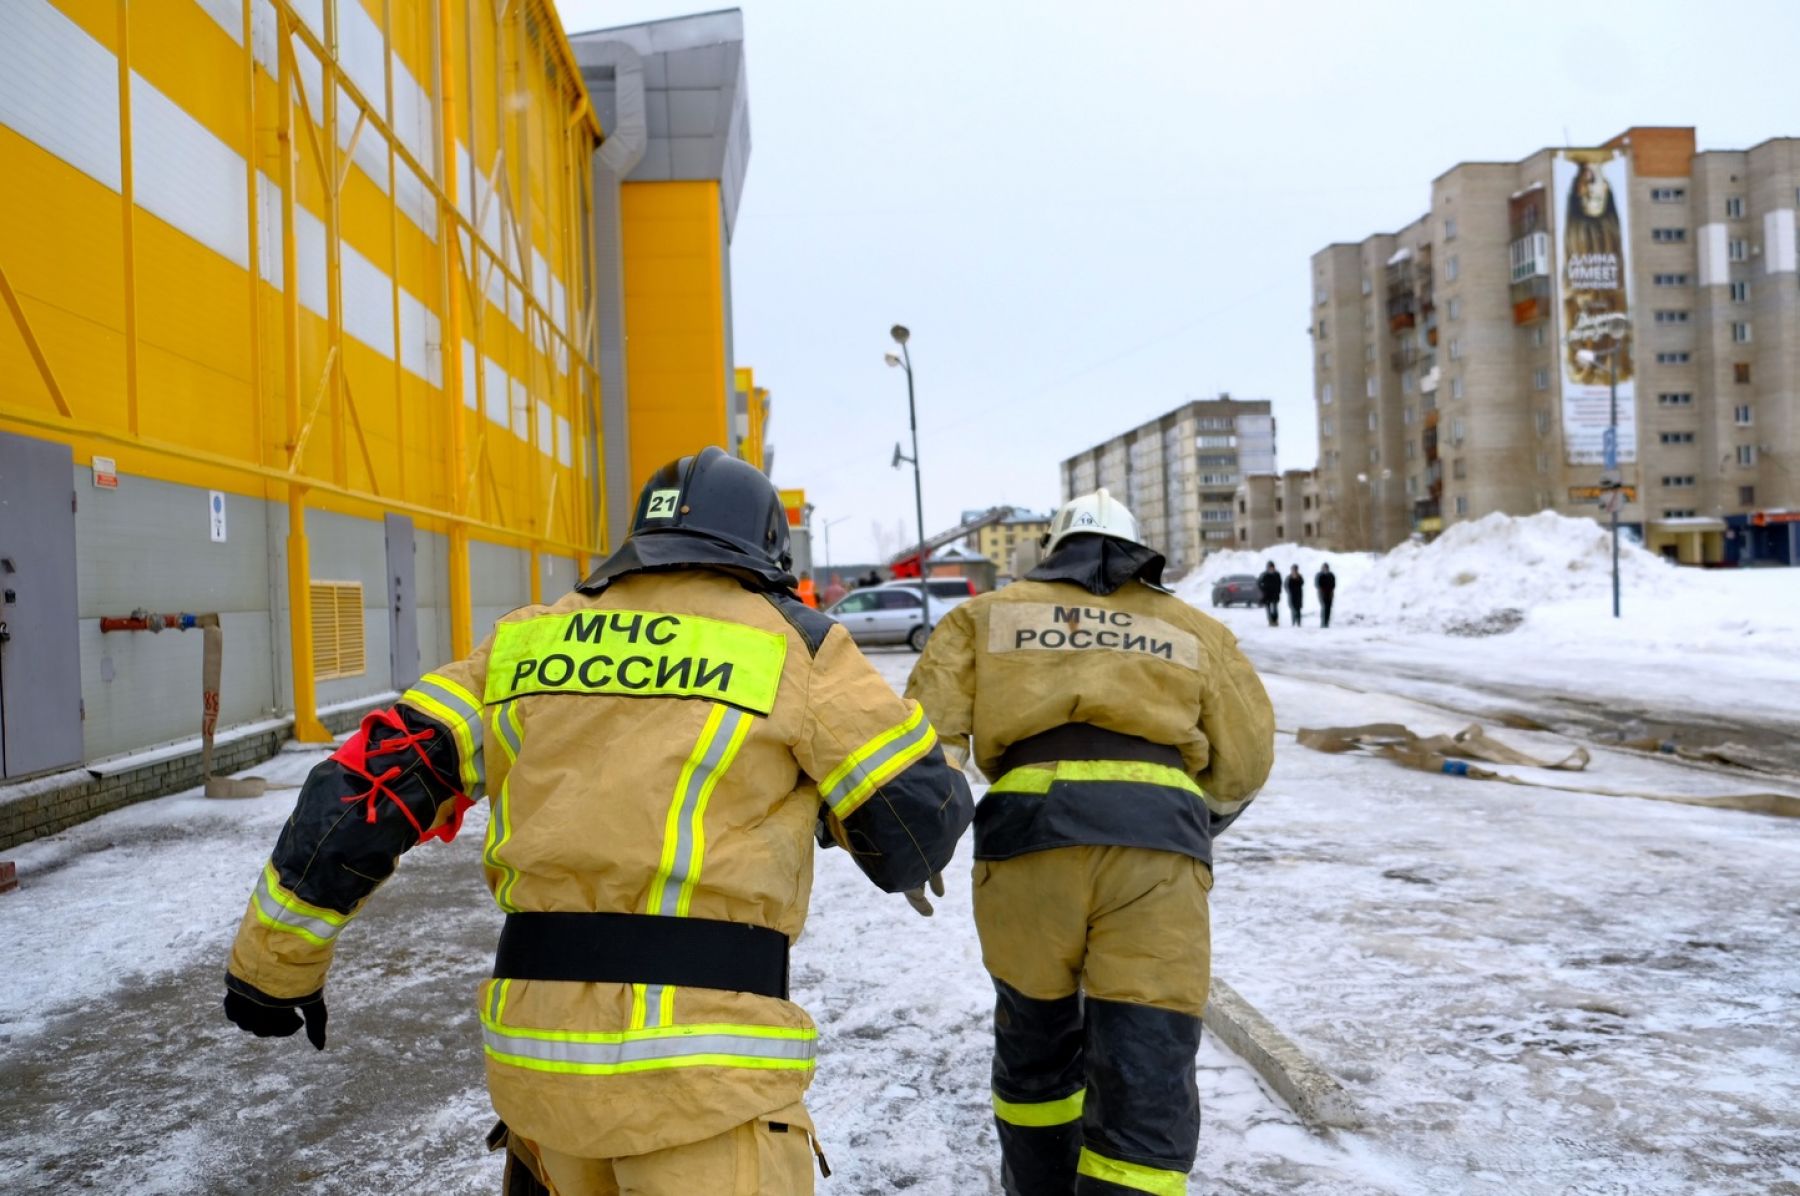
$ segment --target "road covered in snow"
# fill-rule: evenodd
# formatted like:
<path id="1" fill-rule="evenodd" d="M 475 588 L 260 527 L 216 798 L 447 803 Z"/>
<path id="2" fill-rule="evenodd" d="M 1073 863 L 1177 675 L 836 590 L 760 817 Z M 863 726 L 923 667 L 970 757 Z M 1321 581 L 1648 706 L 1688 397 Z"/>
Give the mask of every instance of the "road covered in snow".
<path id="1" fill-rule="evenodd" d="M 1792 820 L 1591 793 L 1721 794 L 1752 788 L 1800 794 L 1793 776 L 1753 775 L 1599 746 L 1583 774 L 1506 767 L 1528 785 L 1413 772 L 1372 756 L 1317 754 L 1293 742 L 1299 727 L 1399 721 L 1426 735 L 1463 726 L 1466 704 L 1435 702 L 1328 655 L 1330 630 L 1271 628 L 1239 611 L 1230 616 L 1252 657 L 1265 665 L 1281 731 L 1276 772 L 1257 802 L 1217 847 L 1214 969 L 1343 1083 L 1366 1115 L 1363 1131 L 1322 1136 L 1307 1131 L 1242 1062 L 1207 1041 L 1198 1070 L 1206 1121 L 1191 1192 L 1338 1196 L 1515 1193 L 1756 1196 L 1800 1189 L 1800 956 L 1800 829 Z M 14 851 L 24 888 L 0 899 L 0 1124 L 0 1189 L 291 1193 L 494 1192 L 499 1168 L 479 1143 L 489 1124 L 473 1001 L 500 923 L 478 877 L 479 817 L 455 844 L 415 851 L 343 939 L 330 985 L 330 1049 L 316 1054 L 299 1039 L 259 1041 L 235 1031 L 218 1012 L 225 953 L 253 877 L 292 801 L 292 790 L 237 803 L 182 796 L 144 804 Z M 987 1085 L 990 992 L 969 914 L 967 842 L 933 920 L 872 889 L 838 851 L 820 854 L 812 918 L 794 956 L 796 994 L 822 1025 L 821 1067 L 809 1098 L 835 1172 L 820 1193 L 947 1196 L 998 1191 Z M 1567 753 L 1569 740 L 1549 733 L 1489 728 L 1508 743 L 1546 759 Z M 295 784 L 320 753 L 294 750 L 256 771 Z M 898 686 L 916 657 L 881 651 L 875 661 Z M 1674 701 L 1688 677 L 1667 670 L 1660 683 Z"/>

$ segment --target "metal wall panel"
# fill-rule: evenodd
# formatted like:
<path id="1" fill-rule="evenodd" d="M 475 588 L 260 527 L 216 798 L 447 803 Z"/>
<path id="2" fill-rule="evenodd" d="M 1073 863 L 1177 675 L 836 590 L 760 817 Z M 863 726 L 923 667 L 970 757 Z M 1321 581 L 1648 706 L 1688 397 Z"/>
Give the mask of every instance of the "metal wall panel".
<path id="1" fill-rule="evenodd" d="M 403 689 L 418 679 L 420 670 L 415 573 L 415 547 L 413 523 L 410 518 L 389 514 L 385 519 L 390 639 L 390 675 L 394 688 Z"/>
<path id="2" fill-rule="evenodd" d="M 72 452 L 66 445 L 0 433 L 0 635 L 0 776 L 16 777 L 78 763 L 83 752 L 76 608 L 76 543 L 72 497 Z"/>

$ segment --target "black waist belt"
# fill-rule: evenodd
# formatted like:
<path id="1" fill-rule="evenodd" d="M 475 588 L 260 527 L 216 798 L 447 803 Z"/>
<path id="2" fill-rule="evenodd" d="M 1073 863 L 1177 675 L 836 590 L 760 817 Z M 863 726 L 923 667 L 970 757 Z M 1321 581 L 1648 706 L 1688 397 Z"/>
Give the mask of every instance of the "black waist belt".
<path id="1" fill-rule="evenodd" d="M 560 912 L 509 913 L 497 947 L 494 978 L 647 984 L 719 989 L 785 999 L 788 994 L 788 942 L 785 935 L 773 929 L 726 921 L 631 914 Z"/>
<path id="2" fill-rule="evenodd" d="M 1088 724 L 1070 723 L 1016 742 L 1005 749 L 1001 759 L 1002 772 L 1021 766 L 1077 760 L 1118 760 L 1147 762 L 1186 770 L 1182 755 L 1178 748 Z"/>

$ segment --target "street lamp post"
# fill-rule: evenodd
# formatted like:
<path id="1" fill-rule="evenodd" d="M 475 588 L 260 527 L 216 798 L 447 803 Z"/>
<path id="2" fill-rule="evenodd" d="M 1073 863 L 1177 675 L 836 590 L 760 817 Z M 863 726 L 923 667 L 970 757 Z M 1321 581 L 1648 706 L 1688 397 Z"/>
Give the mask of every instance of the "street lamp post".
<path id="1" fill-rule="evenodd" d="M 922 627 L 928 637 L 932 628 L 927 581 L 927 569 L 919 456 L 913 370 L 908 345 L 911 333 L 905 326 L 896 324 L 890 330 L 891 338 L 902 348 L 902 355 L 898 357 L 890 353 L 884 357 L 888 365 L 902 368 L 906 374 L 912 447 L 912 457 L 905 457 L 896 445 L 894 464 L 896 469 L 901 461 L 908 461 L 913 466 L 915 482 L 915 503 L 918 532 L 918 561 Z"/>
<path id="2" fill-rule="evenodd" d="M 1604 348 L 1585 348 L 1577 351 L 1577 360 L 1590 367 L 1603 355 L 1609 364 L 1609 423 L 1603 444 L 1603 471 L 1602 486 L 1607 489 L 1606 501 L 1610 515 L 1612 605 L 1614 619 L 1621 618 L 1621 593 L 1619 563 L 1619 510 L 1623 503 L 1623 486 L 1618 459 L 1618 422 L 1617 359 L 1624 342 L 1613 336 Z"/>

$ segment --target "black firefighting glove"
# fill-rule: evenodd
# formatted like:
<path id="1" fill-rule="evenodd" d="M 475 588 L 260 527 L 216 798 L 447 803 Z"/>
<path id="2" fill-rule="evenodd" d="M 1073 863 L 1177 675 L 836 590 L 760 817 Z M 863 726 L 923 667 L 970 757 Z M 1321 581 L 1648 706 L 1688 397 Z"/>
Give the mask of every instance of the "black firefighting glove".
<path id="1" fill-rule="evenodd" d="M 905 891 L 904 896 L 913 909 L 922 916 L 929 917 L 933 915 L 935 909 L 925 895 L 925 885 L 918 888 Z M 931 892 L 940 899 L 946 894 L 941 872 L 932 874 L 928 882 Z"/>
<path id="2" fill-rule="evenodd" d="M 227 989 L 223 1004 L 226 1017 L 241 1029 L 262 1038 L 291 1036 L 304 1025 L 306 1037 L 316 1049 L 323 1050 L 326 1042 L 327 1010 L 321 989 L 300 998 L 279 998 L 270 996 L 234 976 L 227 974 Z"/>

